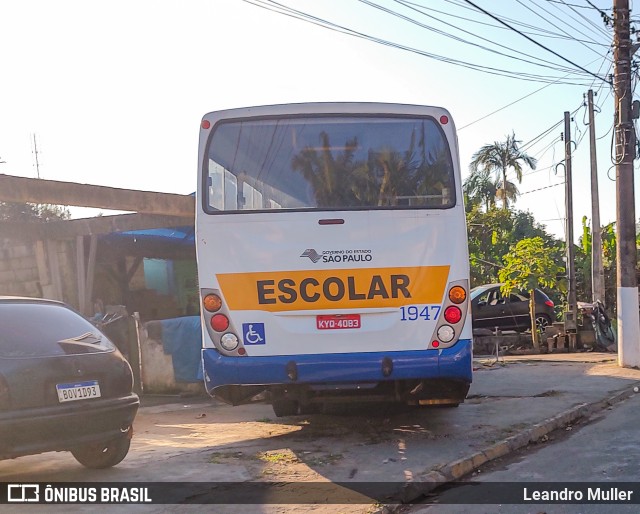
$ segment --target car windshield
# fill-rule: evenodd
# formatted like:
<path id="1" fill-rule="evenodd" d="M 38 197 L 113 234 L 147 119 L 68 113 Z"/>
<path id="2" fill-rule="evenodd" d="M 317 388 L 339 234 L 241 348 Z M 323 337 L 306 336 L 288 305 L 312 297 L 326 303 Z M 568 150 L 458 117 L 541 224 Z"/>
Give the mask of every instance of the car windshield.
<path id="1" fill-rule="evenodd" d="M 470 300 L 473 300 L 483 293 L 489 289 L 491 288 L 487 286 L 478 286 L 471 289 L 470 294 Z"/>
<path id="2" fill-rule="evenodd" d="M 9 358 L 43 357 L 59 355 L 90 353 L 112 351 L 114 346 L 97 328 L 72 310 L 59 304 L 41 302 L 0 302 L 0 357 Z"/>

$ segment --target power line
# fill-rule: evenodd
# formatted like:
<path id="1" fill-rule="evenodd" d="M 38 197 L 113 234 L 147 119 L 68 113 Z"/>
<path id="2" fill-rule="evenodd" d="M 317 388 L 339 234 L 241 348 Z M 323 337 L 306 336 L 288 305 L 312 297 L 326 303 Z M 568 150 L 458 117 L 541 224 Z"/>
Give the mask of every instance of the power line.
<path id="1" fill-rule="evenodd" d="M 497 109 L 492 112 L 477 119 L 463 126 L 458 128 L 458 132 L 459 131 L 470 126 L 491 116 L 531 96 L 537 93 L 554 84 L 555 83 L 550 83 L 546 85 L 504 106 Z M 600 68 L 598 71 L 602 68 L 602 64 Z M 568 76 L 562 78 L 566 78 Z M 606 61 L 606 55 L 605 58 Z"/>
<path id="2" fill-rule="evenodd" d="M 540 37 L 568 40 L 607 47 L 610 46 L 602 43 L 578 39 L 572 36 L 568 36 L 563 34 L 559 34 L 549 30 L 505 18 L 504 19 L 516 25 L 528 28 L 537 32 L 522 32 Z M 421 10 L 426 10 L 457 19 L 501 30 L 510 30 L 506 27 L 462 16 L 439 10 L 414 2 L 407 0 L 394 0 L 406 6 L 413 6 L 417 8 L 419 12 L 424 12 Z M 455 4 L 467 9 L 474 10 L 466 6 Z"/>
<path id="3" fill-rule="evenodd" d="M 590 75 L 594 76 L 598 79 L 605 81 L 602 77 L 600 77 L 579 65 L 552 50 L 523 33 L 482 8 L 473 3 L 471 0 L 463 0 L 467 3 L 499 22 L 538 46 L 555 55 L 565 61 L 571 64 L 575 67 Z"/>
<path id="4" fill-rule="evenodd" d="M 552 69 L 556 71 L 572 71 L 566 67 L 558 68 L 556 64 L 550 61 L 545 60 L 530 54 L 519 51 L 486 38 L 447 22 L 404 3 L 400 0 L 393 0 L 397 3 L 422 15 L 437 21 L 458 31 L 472 36 L 500 47 L 551 65 L 547 66 L 498 51 L 464 39 L 460 37 L 421 23 L 414 19 L 404 15 L 394 10 L 384 7 L 369 0 L 358 0 L 360 2 L 416 25 L 462 43 L 471 45 L 478 48 L 512 59 L 531 64 Z"/>
<path id="5" fill-rule="evenodd" d="M 562 4 L 566 6 L 589 24 L 596 29 L 596 31 L 603 35 L 608 39 L 612 38 L 610 34 L 601 27 L 602 26 L 596 24 L 588 18 L 581 13 L 575 9 L 575 6 L 568 3 L 563 0 L 546 0 L 553 4 Z M 563 12 L 564 11 L 555 5 L 554 5 L 559 11 Z M 586 7 L 587 9 L 591 9 L 590 7 Z"/>
<path id="6" fill-rule="evenodd" d="M 570 4 L 562 0 L 547 0 L 548 2 L 553 3 L 560 3 L 569 6 L 577 8 L 585 9 L 589 9 L 591 10 L 595 8 L 592 6 L 587 6 L 574 4 Z"/>
<path id="7" fill-rule="evenodd" d="M 558 82 L 567 85 L 573 85 L 586 86 L 578 81 L 584 79 L 576 78 L 573 82 L 564 80 L 559 82 L 557 77 L 553 77 L 513 71 L 476 64 L 435 54 L 356 31 L 312 15 L 297 10 L 271 0 L 242 0 L 246 3 L 280 14 L 313 24 L 337 32 L 371 41 L 382 45 L 407 51 L 439 61 L 490 74 L 515 79 L 542 82 Z"/>
<path id="8" fill-rule="evenodd" d="M 585 0 L 589 5 L 599 13 L 605 22 L 609 21 L 613 21 L 612 20 L 611 16 L 596 6 L 589 0 Z"/>
<path id="9" fill-rule="evenodd" d="M 564 180 L 563 182 L 558 183 L 528 191 L 520 193 L 520 196 L 548 189 L 554 187 L 558 186 L 563 185 L 565 184 Z"/>
<path id="10" fill-rule="evenodd" d="M 536 10 L 526 5 L 520 0 L 516 0 L 518 3 L 530 11 L 543 20 L 567 35 L 571 35 L 565 31 L 557 25 L 551 21 L 546 18 Z M 552 16 L 555 16 L 542 6 L 533 0 L 528 0 L 539 9 Z M 582 35 L 588 38 L 590 36 L 574 27 L 572 28 Z M 581 44 L 587 48 L 591 51 L 595 51 L 593 49 L 581 43 Z M 571 27 L 566 21 L 561 20 L 564 24 Z"/>
<path id="11" fill-rule="evenodd" d="M 513 25 L 532 29 L 541 32 L 541 34 L 536 34 L 540 37 L 547 37 L 560 36 L 557 33 L 537 26 L 526 23 L 502 15 L 501 19 L 508 22 Z M 476 9 L 460 3 L 466 0 L 443 0 L 459 7 L 474 11 Z M 578 39 L 565 33 L 564 39 L 569 39 L 578 42 L 594 44 L 601 44 L 593 41 L 586 41 Z M 554 36 L 545 36 L 544 33 L 546 33 Z"/>
<path id="12" fill-rule="evenodd" d="M 557 128 L 564 120 L 560 120 L 529 141 L 520 146 L 520 150 L 524 151 L 534 146 L 537 142 L 545 137 L 553 130 Z"/>

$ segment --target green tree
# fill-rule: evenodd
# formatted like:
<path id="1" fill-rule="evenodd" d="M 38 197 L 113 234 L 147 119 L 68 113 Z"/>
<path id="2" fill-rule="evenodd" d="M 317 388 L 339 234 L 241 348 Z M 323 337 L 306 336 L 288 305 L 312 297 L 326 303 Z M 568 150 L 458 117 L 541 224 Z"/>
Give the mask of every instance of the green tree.
<path id="1" fill-rule="evenodd" d="M 505 284 L 500 288 L 503 295 L 507 296 L 515 289 L 529 292 L 529 305 L 532 337 L 534 348 L 539 349 L 539 337 L 536 325 L 535 308 L 535 289 L 539 287 L 554 288 L 559 285 L 557 277 L 564 272 L 564 268 L 558 265 L 552 258 L 541 237 L 523 239 L 514 245 L 503 258 L 505 265 L 498 273 L 499 279 Z"/>
<path id="2" fill-rule="evenodd" d="M 463 184 L 463 191 L 465 195 L 465 199 L 468 207 L 476 205 L 482 205 L 487 212 L 494 206 L 497 193 L 497 186 L 495 181 L 491 176 L 491 171 L 484 169 L 480 169 L 471 173 L 465 180 Z"/>
<path id="3" fill-rule="evenodd" d="M 612 314 L 616 312 L 617 291 L 615 286 L 616 282 L 616 244 L 615 221 L 601 228 L 601 231 L 605 293 L 605 298 L 601 299 Z M 582 217 L 583 234 L 579 240 L 580 245 L 576 250 L 576 267 L 577 297 L 579 301 L 590 301 L 592 294 L 592 254 L 591 250 L 592 232 L 587 222 L 587 217 Z M 640 246 L 640 241 L 637 241 L 637 246 Z"/>
<path id="4" fill-rule="evenodd" d="M 561 264 L 564 256 L 564 243 L 547 233 L 544 227 L 536 222 L 530 212 L 506 210 L 494 207 L 485 212 L 478 206 L 474 206 L 467 214 L 468 237 L 470 257 L 471 281 L 473 286 L 491 283 L 498 281 L 498 271 L 502 266 L 502 259 L 512 246 L 522 239 L 537 237 L 542 238 L 549 253 L 556 263 Z M 557 305 L 563 304 L 564 297 L 557 291 L 547 291 Z"/>
<path id="5" fill-rule="evenodd" d="M 6 202 L 0 202 L 0 220 L 5 221 L 20 221 L 24 222 L 31 221 L 41 221 L 66 220 L 70 218 L 70 213 L 67 208 L 59 206 L 46 204 L 20 203 Z"/>
<path id="6" fill-rule="evenodd" d="M 516 140 L 514 132 L 509 136 L 507 136 L 504 142 L 497 141 L 492 144 L 488 144 L 481 147 L 473 156 L 469 167 L 472 174 L 482 170 L 496 173 L 500 185 L 496 195 L 502 199 L 504 209 L 508 209 L 508 201 L 517 198 L 518 193 L 517 188 L 514 184 L 507 181 L 507 171 L 511 169 L 515 172 L 518 183 L 522 182 L 523 164 L 532 169 L 536 169 L 537 161 L 535 158 L 520 150 L 519 145 L 521 141 Z"/>

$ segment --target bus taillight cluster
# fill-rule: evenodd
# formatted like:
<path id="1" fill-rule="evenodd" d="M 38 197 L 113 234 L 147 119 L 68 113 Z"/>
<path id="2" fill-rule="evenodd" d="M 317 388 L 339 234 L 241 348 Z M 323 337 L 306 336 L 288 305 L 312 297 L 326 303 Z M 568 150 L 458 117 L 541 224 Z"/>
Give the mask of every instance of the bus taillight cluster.
<path id="1" fill-rule="evenodd" d="M 204 315 L 207 322 L 207 329 L 212 339 L 219 349 L 223 350 L 232 355 L 237 355 L 241 356 L 246 355 L 246 350 L 240 344 L 240 340 L 231 326 L 228 313 L 220 295 L 216 292 L 210 292 L 204 295 L 202 302 L 204 309 Z"/>
<path id="2" fill-rule="evenodd" d="M 443 315 L 436 327 L 428 348 L 439 349 L 451 346 L 456 343 L 460 336 L 463 328 L 467 313 L 468 304 L 467 299 L 467 292 L 468 282 L 465 280 L 454 283 L 450 283 L 447 296 L 443 306 Z"/>

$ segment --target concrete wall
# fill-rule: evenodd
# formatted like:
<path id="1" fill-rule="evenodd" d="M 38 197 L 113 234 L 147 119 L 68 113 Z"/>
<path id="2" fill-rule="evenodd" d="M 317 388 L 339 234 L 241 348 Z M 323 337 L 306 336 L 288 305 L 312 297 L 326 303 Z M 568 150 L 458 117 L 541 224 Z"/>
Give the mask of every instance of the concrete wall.
<path id="1" fill-rule="evenodd" d="M 204 383 L 182 383 L 176 382 L 174 375 L 172 357 L 164 352 L 162 341 L 153 337 L 154 332 L 152 324 L 157 323 L 152 321 L 141 325 L 139 329 L 139 336 L 143 393 L 148 394 L 199 394 L 204 392 Z M 150 326 L 153 330 L 148 330 Z M 148 335 L 151 331 L 152 336 Z"/>
<path id="2" fill-rule="evenodd" d="M 78 306 L 78 299 L 76 279 L 75 241 L 42 241 L 24 242 L 11 239 L 0 239 L 0 294 L 8 295 L 49 298 L 64 301 L 76 307 Z"/>

